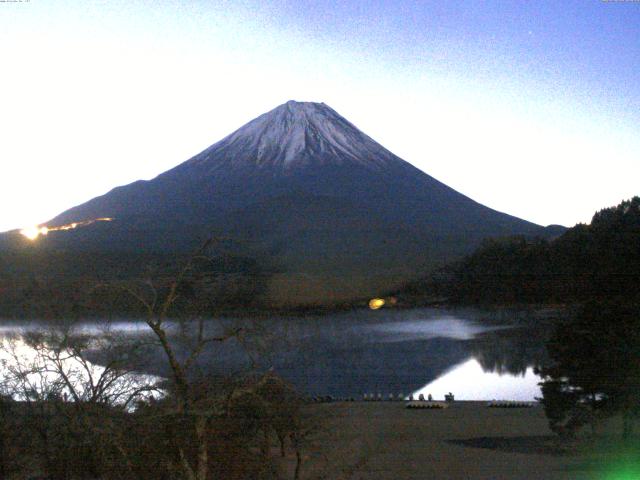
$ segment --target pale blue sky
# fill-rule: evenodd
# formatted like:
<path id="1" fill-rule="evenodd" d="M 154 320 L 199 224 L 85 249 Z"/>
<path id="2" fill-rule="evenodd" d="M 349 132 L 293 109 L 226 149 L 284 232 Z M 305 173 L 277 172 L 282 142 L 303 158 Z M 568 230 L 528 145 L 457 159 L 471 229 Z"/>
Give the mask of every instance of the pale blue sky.
<path id="1" fill-rule="evenodd" d="M 27 3 L 0 3 L 0 153 L 2 175 L 0 231 L 45 221 L 61 211 L 125 183 L 154 176 L 182 162 L 261 113 L 289 100 L 324 101 L 394 153 L 459 191 L 491 207 L 542 224 L 588 221 L 594 211 L 640 192 L 640 3 L 591 1 L 335 1 L 100 1 L 32 0 Z"/>

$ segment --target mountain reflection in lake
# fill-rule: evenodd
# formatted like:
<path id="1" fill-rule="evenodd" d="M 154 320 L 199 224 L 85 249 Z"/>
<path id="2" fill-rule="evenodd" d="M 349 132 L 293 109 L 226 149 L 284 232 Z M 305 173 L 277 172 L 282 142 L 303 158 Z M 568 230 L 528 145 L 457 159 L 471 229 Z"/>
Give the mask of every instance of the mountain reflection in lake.
<path id="1" fill-rule="evenodd" d="M 485 370 L 476 359 L 472 358 L 456 366 L 451 370 L 413 393 L 414 399 L 422 395 L 427 399 L 430 394 L 435 399 L 443 399 L 447 393 L 452 392 L 457 400 L 487 400 L 488 395 L 495 400 L 531 401 L 542 396 L 538 384 L 541 380 L 539 376 L 535 375 L 531 366 L 521 375 L 494 372 Z"/>
<path id="2" fill-rule="evenodd" d="M 231 326 L 244 326 L 247 332 L 241 340 L 233 339 L 217 345 L 200 358 L 199 369 L 213 375 L 233 375 L 252 370 L 273 369 L 309 396 L 326 395 L 361 398 L 364 393 L 392 394 L 419 392 L 432 393 L 437 399 L 450 390 L 460 399 L 478 400 L 505 399 L 531 400 L 539 394 L 531 368 L 544 361 L 544 331 L 537 322 L 535 329 L 521 327 L 522 314 L 502 315 L 500 324 L 495 324 L 496 317 L 472 310 L 452 311 L 429 309 L 358 311 L 324 316 L 284 317 L 265 319 L 227 319 L 212 320 L 207 327 L 212 331 L 220 332 Z M 141 370 L 157 375 L 169 375 L 161 352 L 151 353 Z M 130 335 L 144 335 L 148 330 L 143 321 L 110 322 L 110 327 Z M 98 332 L 102 327 L 101 322 L 86 322 L 77 326 L 87 333 Z M 24 324 L 0 324 L 0 335 L 28 326 Z M 97 352 L 94 362 L 99 363 L 100 358 Z M 177 335 L 179 329 L 176 323 L 174 330 Z M 29 324 L 36 329 L 42 326 Z"/>

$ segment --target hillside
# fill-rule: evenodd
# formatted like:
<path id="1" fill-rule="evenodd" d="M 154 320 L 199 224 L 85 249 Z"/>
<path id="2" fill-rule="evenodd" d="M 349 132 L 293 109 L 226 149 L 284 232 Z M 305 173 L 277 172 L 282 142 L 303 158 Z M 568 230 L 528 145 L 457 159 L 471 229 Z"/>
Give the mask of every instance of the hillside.
<path id="1" fill-rule="evenodd" d="M 509 235 L 545 236 L 544 228 L 484 206 L 459 193 L 391 153 L 325 104 L 290 101 L 255 119 L 187 161 L 149 181 L 133 182 L 64 212 L 44 224 L 49 228 L 102 218 L 113 219 L 66 230 L 52 231 L 30 243 L 13 231 L 0 238 L 0 248 L 46 252 L 72 252 L 179 253 L 191 252 L 205 239 L 214 234 L 228 239 L 234 255 L 255 259 L 270 276 L 264 297 L 266 305 L 281 306 L 332 304 L 370 296 L 388 290 L 473 250 L 485 238 Z"/>

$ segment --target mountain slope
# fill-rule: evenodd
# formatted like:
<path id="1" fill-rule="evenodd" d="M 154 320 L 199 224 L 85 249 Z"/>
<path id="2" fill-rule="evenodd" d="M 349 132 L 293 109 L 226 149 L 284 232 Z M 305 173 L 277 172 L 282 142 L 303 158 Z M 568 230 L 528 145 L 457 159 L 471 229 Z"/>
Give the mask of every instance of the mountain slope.
<path id="1" fill-rule="evenodd" d="M 114 221 L 61 232 L 53 232 L 39 240 L 39 248 L 126 251 L 188 251 L 213 232 L 232 238 L 239 252 L 257 258 L 275 272 L 267 298 L 274 304 L 330 303 L 377 294 L 436 265 L 470 251 L 485 237 L 519 234 L 544 235 L 542 227 L 483 206 L 452 189 L 392 154 L 326 105 L 290 101 L 257 118 L 189 160 L 149 181 L 138 181 L 64 212 L 47 223 L 48 227 L 102 217 L 113 217 Z"/>

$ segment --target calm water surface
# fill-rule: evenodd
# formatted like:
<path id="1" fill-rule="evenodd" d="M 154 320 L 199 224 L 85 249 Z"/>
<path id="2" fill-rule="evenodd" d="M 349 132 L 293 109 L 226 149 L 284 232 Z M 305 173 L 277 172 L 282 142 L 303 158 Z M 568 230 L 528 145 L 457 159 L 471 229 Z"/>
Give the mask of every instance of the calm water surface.
<path id="1" fill-rule="evenodd" d="M 218 346 L 202 357 L 199 367 L 220 375 L 251 370 L 272 368 L 308 395 L 326 395 L 361 398 L 363 394 L 428 395 L 440 400 L 445 393 L 452 392 L 459 400 L 488 400 L 497 399 L 530 400 L 540 396 L 537 377 L 532 368 L 545 361 L 544 330 L 536 320 L 528 319 L 526 314 L 518 313 L 485 314 L 472 310 L 453 311 L 429 309 L 359 311 L 326 316 L 288 317 L 254 320 L 223 319 L 210 321 L 208 329 L 220 332 L 227 328 L 243 325 L 248 332 L 241 344 L 234 339 Z M 144 322 L 126 320 L 108 322 L 110 328 L 131 335 L 145 335 L 148 331 Z M 44 328 L 42 323 L 0 322 L 0 336 Z M 167 374 L 159 351 L 158 356 L 150 358 L 144 370 L 158 375 Z M 90 321 L 79 324 L 77 328 L 88 333 L 99 333 L 107 322 Z"/>

